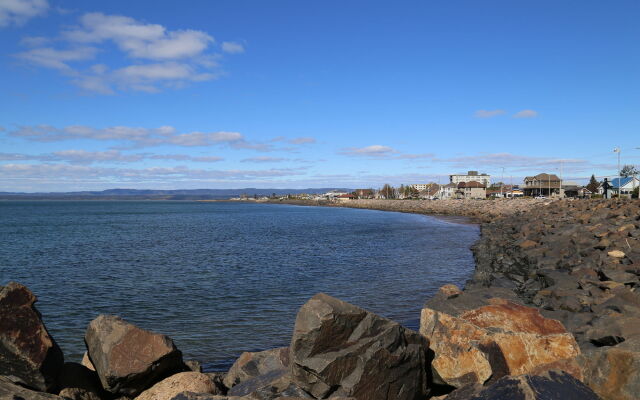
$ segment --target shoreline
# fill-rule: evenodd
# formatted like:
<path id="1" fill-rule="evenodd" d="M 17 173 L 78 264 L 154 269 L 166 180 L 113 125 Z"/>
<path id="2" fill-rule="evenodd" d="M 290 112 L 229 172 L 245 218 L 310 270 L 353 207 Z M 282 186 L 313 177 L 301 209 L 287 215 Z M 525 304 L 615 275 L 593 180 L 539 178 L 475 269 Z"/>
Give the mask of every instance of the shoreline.
<path id="1" fill-rule="evenodd" d="M 316 295 L 299 309 L 290 347 L 243 353 L 226 373 L 203 374 L 199 364 L 177 358 L 171 368 L 171 376 L 153 378 L 157 386 L 187 372 L 201 380 L 217 382 L 213 393 L 231 396 L 223 399 L 270 400 L 289 396 L 320 399 L 335 391 L 346 398 L 361 400 L 435 399 L 466 400 L 500 394 L 510 398 L 545 387 L 552 391 L 562 386 L 562 398 L 633 400 L 640 391 L 640 202 L 632 200 L 579 200 L 539 201 L 518 199 L 499 201 L 361 201 L 342 204 L 296 201 L 262 201 L 258 203 L 355 208 L 418 214 L 447 219 L 464 218 L 480 224 L 480 238 L 471 246 L 475 267 L 463 290 L 452 284 L 445 284 L 422 307 L 418 333 L 356 306 L 321 293 Z M 86 337 L 89 354 L 85 368 L 118 354 L 112 350 L 111 326 L 101 327 L 104 315 L 93 320 L 93 332 Z M 24 309 L 33 306 L 32 295 L 25 287 L 13 283 L 3 289 L 0 297 L 25 299 Z M 137 338 L 154 335 L 115 317 L 108 324 L 120 326 Z M 396 387 L 398 376 L 402 377 L 402 398 L 387 389 L 370 391 L 372 386 Z M 150 386 L 137 383 L 128 390 L 139 394 Z M 347 359 L 385 368 L 359 368 Z M 109 370 L 103 365 L 95 365 L 101 380 Z M 0 391 L 16 389 L 0 381 Z M 118 387 L 107 387 L 103 380 L 103 388 L 116 394 Z M 35 318 L 29 322 L 37 325 L 40 315 L 34 309 Z M 224 397 L 196 397 L 202 400 L 222 399 Z M 193 398 L 180 394 L 172 400 Z M 390 362 L 389 353 L 393 360 L 404 360 L 405 364 Z M 129 348 L 134 355 L 138 343 Z M 131 360 L 119 357 L 127 366 Z M 323 362 L 317 364 L 316 353 Z M 27 326 L 25 332 L 35 331 Z"/>

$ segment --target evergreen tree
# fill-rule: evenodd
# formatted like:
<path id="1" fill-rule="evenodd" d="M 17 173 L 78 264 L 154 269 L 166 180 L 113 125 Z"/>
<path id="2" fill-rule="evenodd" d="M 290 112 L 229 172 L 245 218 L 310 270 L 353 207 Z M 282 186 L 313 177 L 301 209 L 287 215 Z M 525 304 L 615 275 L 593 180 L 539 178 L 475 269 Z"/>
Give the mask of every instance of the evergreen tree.
<path id="1" fill-rule="evenodd" d="M 588 184 L 586 187 L 588 190 L 595 194 L 597 192 L 599 185 L 599 184 L 594 175 L 592 173 L 592 175 Z"/>

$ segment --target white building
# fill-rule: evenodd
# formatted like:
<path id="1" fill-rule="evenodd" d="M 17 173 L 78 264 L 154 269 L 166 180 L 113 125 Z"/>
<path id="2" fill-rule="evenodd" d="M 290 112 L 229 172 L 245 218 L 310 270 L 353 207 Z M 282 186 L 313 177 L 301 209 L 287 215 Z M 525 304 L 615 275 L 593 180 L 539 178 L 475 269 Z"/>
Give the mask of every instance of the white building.
<path id="1" fill-rule="evenodd" d="M 431 185 L 429 184 L 414 184 L 410 186 L 414 187 L 413 188 L 419 191 L 423 191 L 428 189 L 427 188 Z"/>
<path id="2" fill-rule="evenodd" d="M 484 174 L 478 174 L 478 171 L 468 171 L 468 174 L 458 174 L 450 175 L 450 182 L 457 185 L 458 184 L 464 182 L 464 183 L 473 181 L 478 182 L 488 187 L 490 186 L 490 175 Z"/>
<path id="3" fill-rule="evenodd" d="M 614 194 L 618 194 L 622 197 L 631 197 L 633 191 L 640 186 L 640 182 L 637 178 L 633 177 L 627 177 L 625 178 L 617 178 L 613 179 L 610 183 L 611 187 L 611 192 Z"/>

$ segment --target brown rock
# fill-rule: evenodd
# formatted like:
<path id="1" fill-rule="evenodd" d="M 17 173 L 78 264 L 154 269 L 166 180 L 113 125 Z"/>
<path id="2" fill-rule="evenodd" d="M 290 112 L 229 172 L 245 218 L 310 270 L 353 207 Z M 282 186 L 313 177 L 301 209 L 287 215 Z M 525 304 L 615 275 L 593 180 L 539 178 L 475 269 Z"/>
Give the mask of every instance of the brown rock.
<path id="1" fill-rule="evenodd" d="M 177 349 L 169 337 L 141 329 L 115 316 L 101 315 L 89 324 L 85 337 L 89 355 L 104 388 L 113 393 L 131 396 L 136 396 L 149 387 L 160 380 L 183 368 L 181 352 Z"/>
<path id="2" fill-rule="evenodd" d="M 48 332 L 34 304 L 37 300 L 35 295 L 26 287 L 16 282 L 10 282 L 0 290 L 0 374 L 9 377 L 13 381 L 27 387 L 42 391 L 51 391 L 56 385 L 55 379 L 64 362 L 63 353 Z"/>
<path id="3" fill-rule="evenodd" d="M 92 371 L 95 371 L 95 368 L 92 363 L 90 359 L 89 360 L 88 352 L 85 351 L 82 359 L 81 364 L 87 368 Z"/>
<path id="4" fill-rule="evenodd" d="M 450 299 L 458 296 L 463 293 L 462 292 L 459 287 L 453 284 L 446 284 L 439 288 L 439 293 L 441 293 L 445 298 Z"/>
<path id="5" fill-rule="evenodd" d="M 187 391 L 197 393 L 220 394 L 213 382 L 207 375 L 197 372 L 183 372 L 173 375 L 157 383 L 137 396 L 134 400 L 169 400 L 178 394 Z"/>
<path id="6" fill-rule="evenodd" d="M 281 370 L 285 371 L 289 369 L 289 347 L 284 347 L 260 352 L 244 352 L 234 363 L 225 377 L 223 382 L 226 387 L 230 388 L 249 379 L 277 370 Z"/>
<path id="7" fill-rule="evenodd" d="M 623 258 L 625 257 L 625 253 L 619 250 L 612 250 L 614 251 L 610 251 L 607 253 L 610 257 L 617 258 Z"/>
<path id="8" fill-rule="evenodd" d="M 543 371 L 559 365 L 577 374 L 580 379 L 579 369 L 574 359 L 580 352 L 578 345 L 572 335 L 568 333 L 559 321 L 544 318 L 536 309 L 522 306 L 502 299 L 495 299 L 491 305 L 484 306 L 464 313 L 458 318 L 424 308 L 421 315 L 420 333 L 430 339 L 431 348 L 435 354 L 432 366 L 435 381 L 457 387 L 475 383 L 483 383 L 490 377 L 494 380 L 506 375 L 517 375 Z"/>
<path id="9" fill-rule="evenodd" d="M 477 347 L 470 344 L 477 342 L 486 335 L 485 331 L 459 318 L 453 317 L 447 314 L 424 308 L 421 315 L 420 333 L 429 339 L 431 348 L 435 354 L 432 364 L 433 378 L 435 383 L 459 387 L 476 382 L 485 382 L 492 375 L 492 370 L 486 355 Z"/>
<path id="10" fill-rule="evenodd" d="M 530 240 L 525 240 L 519 244 L 520 248 L 525 249 L 533 248 L 534 247 L 538 245 L 538 243 L 534 241 Z"/>
<path id="11" fill-rule="evenodd" d="M 424 337 L 393 322 L 350 304 L 324 294 L 318 294 L 302 306 L 297 316 L 290 351 L 292 382 L 316 398 L 326 398 L 332 396 L 350 396 L 360 400 L 396 399 L 413 400 L 426 397 L 428 392 L 427 381 L 427 360 L 429 343 Z"/>
<path id="12" fill-rule="evenodd" d="M 497 328 L 507 332 L 518 333 L 529 333 L 542 335 L 559 334 L 567 333 L 565 329 L 559 321 L 545 318 L 541 315 L 537 309 L 520 305 L 499 299 L 495 299 L 495 304 L 482 307 L 465 313 L 459 317 L 481 328 Z"/>

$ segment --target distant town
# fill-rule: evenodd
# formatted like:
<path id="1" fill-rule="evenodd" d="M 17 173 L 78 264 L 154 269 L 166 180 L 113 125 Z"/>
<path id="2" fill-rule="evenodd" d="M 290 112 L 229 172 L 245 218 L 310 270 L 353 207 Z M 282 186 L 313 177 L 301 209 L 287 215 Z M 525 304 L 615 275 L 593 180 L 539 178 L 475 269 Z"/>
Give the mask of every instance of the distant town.
<path id="1" fill-rule="evenodd" d="M 328 200 L 338 202 L 345 202 L 358 199 L 409 199 L 432 200 L 461 199 L 484 199 L 529 197 L 558 199 L 563 198 L 614 198 L 619 197 L 638 198 L 638 191 L 640 187 L 640 181 L 636 176 L 638 171 L 632 166 L 626 166 L 620 172 L 620 176 L 612 179 L 604 178 L 601 182 L 592 175 L 588 184 L 583 186 L 571 181 L 564 181 L 555 174 L 545 173 L 525 177 L 521 185 L 500 182 L 492 183 L 490 175 L 476 171 L 469 171 L 465 174 L 455 174 L 449 175 L 449 184 L 432 183 L 415 183 L 394 187 L 388 184 L 378 189 L 371 188 L 357 189 L 350 192 L 343 190 L 331 190 L 324 193 L 305 193 L 265 196 L 250 196 L 246 194 L 232 200 L 264 200 L 271 199 Z"/>

